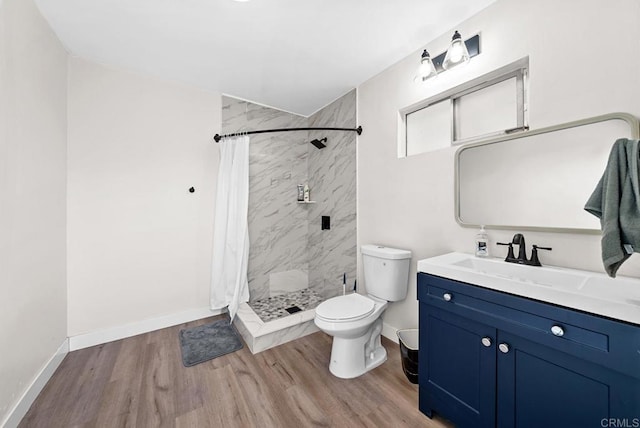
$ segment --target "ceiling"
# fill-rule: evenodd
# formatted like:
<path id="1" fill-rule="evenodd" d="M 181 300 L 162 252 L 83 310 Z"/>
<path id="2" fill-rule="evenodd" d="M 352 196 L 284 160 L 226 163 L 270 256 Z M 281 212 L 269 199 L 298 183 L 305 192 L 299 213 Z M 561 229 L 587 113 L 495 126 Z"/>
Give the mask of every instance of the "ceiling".
<path id="1" fill-rule="evenodd" d="M 306 116 L 311 114 L 442 34 L 496 0 L 252 0 L 248 2 L 219 0 L 35 0 L 40 9 L 68 51 L 73 55 L 103 64 L 185 83 Z"/>

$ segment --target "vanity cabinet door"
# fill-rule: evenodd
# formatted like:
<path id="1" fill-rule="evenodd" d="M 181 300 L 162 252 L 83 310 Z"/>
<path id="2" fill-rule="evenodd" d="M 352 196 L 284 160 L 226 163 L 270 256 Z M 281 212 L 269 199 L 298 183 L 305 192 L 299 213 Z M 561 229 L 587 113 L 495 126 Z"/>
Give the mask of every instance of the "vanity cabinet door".
<path id="1" fill-rule="evenodd" d="M 497 377 L 498 381 L 497 412 L 498 427 L 510 428 L 569 427 L 601 427 L 613 418 L 631 423 L 640 416 L 640 384 L 637 380 L 546 346 L 540 345 L 515 335 L 498 331 L 497 352 Z"/>
<path id="2" fill-rule="evenodd" d="M 419 362 L 419 406 L 421 411 L 431 417 L 434 411 L 452 421 L 459 427 L 495 427 L 496 391 L 496 351 L 495 345 L 496 329 L 444 311 L 436 307 L 421 302 L 419 316 L 420 331 Z"/>

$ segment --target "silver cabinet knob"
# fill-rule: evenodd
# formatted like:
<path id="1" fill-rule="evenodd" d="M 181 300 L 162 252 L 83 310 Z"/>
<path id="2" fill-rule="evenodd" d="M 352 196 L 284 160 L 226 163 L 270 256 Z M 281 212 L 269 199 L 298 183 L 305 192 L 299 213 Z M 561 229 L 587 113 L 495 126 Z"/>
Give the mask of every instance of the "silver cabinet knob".
<path id="1" fill-rule="evenodd" d="M 443 295 L 443 299 L 448 302 L 452 300 L 452 295 L 449 293 L 444 293 Z"/>
<path id="2" fill-rule="evenodd" d="M 484 345 L 486 347 L 490 347 L 492 344 L 491 338 L 487 337 L 483 337 L 481 341 L 482 345 Z"/>
<path id="3" fill-rule="evenodd" d="M 498 347 L 501 352 L 506 354 L 507 353 L 511 350 L 510 349 L 509 345 L 505 343 L 503 343 L 499 344 L 499 347 Z"/>
<path id="4" fill-rule="evenodd" d="M 551 327 L 551 330 L 552 334 L 558 337 L 562 337 L 564 334 L 564 330 L 561 326 L 557 325 L 555 325 Z"/>

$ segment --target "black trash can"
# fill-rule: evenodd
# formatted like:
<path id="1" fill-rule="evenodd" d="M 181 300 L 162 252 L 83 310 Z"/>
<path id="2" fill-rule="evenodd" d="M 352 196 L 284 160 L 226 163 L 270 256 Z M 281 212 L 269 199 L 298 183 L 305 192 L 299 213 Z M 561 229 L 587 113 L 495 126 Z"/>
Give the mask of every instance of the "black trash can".
<path id="1" fill-rule="evenodd" d="M 397 331 L 399 342 L 403 370 L 407 378 L 411 383 L 416 384 L 418 383 L 418 356 L 419 340 L 418 329 L 402 329 Z"/>

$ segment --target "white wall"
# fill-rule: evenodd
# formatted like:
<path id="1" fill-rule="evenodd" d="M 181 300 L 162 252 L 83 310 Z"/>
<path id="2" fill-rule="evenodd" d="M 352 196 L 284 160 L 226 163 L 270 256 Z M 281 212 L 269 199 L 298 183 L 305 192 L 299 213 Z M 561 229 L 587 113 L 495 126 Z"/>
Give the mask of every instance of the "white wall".
<path id="1" fill-rule="evenodd" d="M 0 425 L 64 342 L 66 338 L 66 219 L 66 106 L 67 54 L 31 0 L 5 0 L 0 7 L 0 304 Z"/>
<path id="2" fill-rule="evenodd" d="M 481 32 L 482 51 L 468 66 L 443 73 L 424 87 L 414 84 L 413 79 L 419 60 L 420 50 L 359 86 L 359 124 L 365 129 L 358 142 L 358 199 L 359 244 L 378 243 L 413 250 L 413 258 L 409 294 L 405 301 L 390 305 L 383 319 L 390 328 L 417 327 L 416 260 L 452 251 L 472 252 L 475 230 L 460 227 L 454 220 L 454 147 L 401 159 L 397 158 L 397 126 L 398 110 L 526 56 L 530 57 L 530 125 L 532 129 L 617 111 L 628 112 L 640 117 L 640 26 L 637 21 L 640 16 L 640 3 L 636 0 L 585 0 L 554 1 L 498 0 L 495 4 L 455 28 L 468 37 Z M 525 232 L 527 242 L 554 247 L 552 252 L 541 255 L 543 263 L 603 272 L 600 256 L 600 235 Z M 425 46 L 434 55 L 447 50 L 452 30 Z M 640 256 L 635 255 L 619 270 L 622 275 L 640 276 Z M 515 231 L 489 230 L 492 241 L 509 240 Z M 498 254 L 505 252 L 492 244 L 491 250 Z"/>
<path id="3" fill-rule="evenodd" d="M 74 336 L 189 310 L 208 307 L 214 209 L 214 196 L 218 165 L 218 149 L 211 139 L 220 126 L 221 98 L 219 94 L 121 71 L 117 71 L 72 57 L 69 70 L 68 212 L 68 335 Z M 195 193 L 187 192 L 190 186 L 195 186 Z"/>

